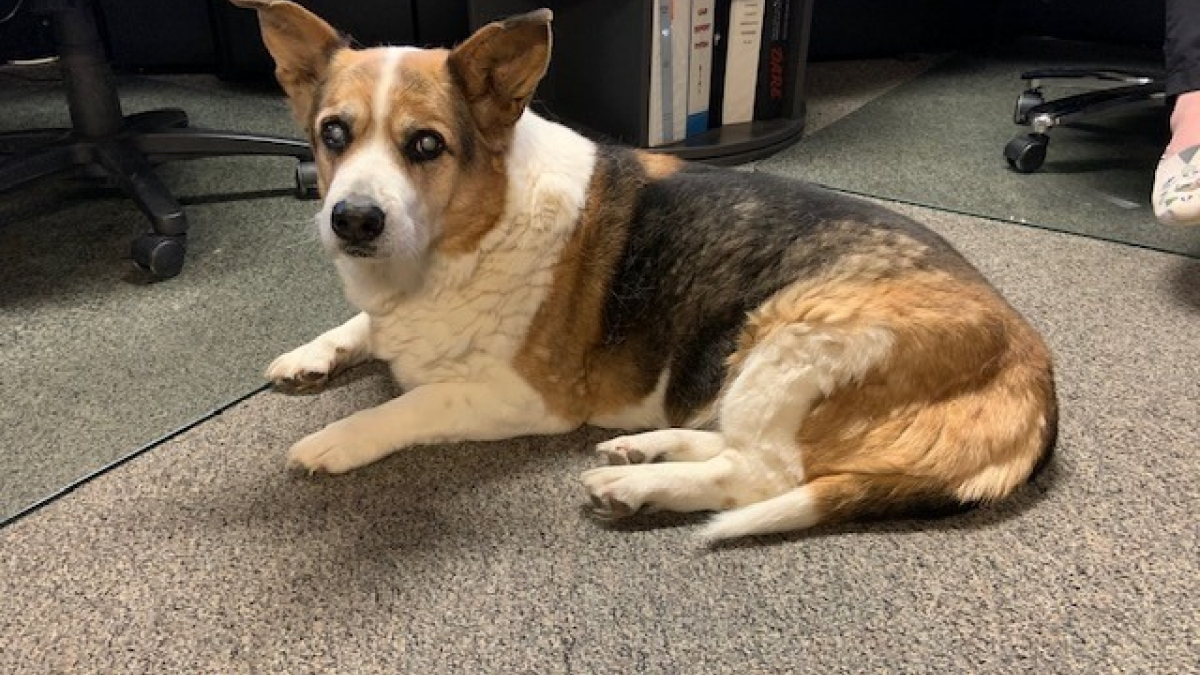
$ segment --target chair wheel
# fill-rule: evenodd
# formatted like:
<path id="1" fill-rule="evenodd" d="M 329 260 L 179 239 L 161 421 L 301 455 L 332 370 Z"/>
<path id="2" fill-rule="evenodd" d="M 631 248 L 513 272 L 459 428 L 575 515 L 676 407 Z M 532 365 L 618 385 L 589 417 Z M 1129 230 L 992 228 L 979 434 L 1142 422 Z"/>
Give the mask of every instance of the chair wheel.
<path id="1" fill-rule="evenodd" d="M 185 258 L 186 246 L 186 236 L 167 236 L 154 233 L 150 233 L 141 236 L 134 240 L 131 247 L 132 258 L 137 265 L 159 279 L 173 278 L 181 272 Z"/>
<path id="2" fill-rule="evenodd" d="M 1029 112 L 1035 107 L 1044 103 L 1044 98 L 1040 91 L 1031 89 L 1025 91 L 1020 94 L 1017 100 L 1014 112 L 1014 123 L 1020 125 L 1027 125 L 1029 122 Z"/>
<path id="3" fill-rule="evenodd" d="M 295 179 L 296 197 L 300 199 L 310 199 L 318 197 L 318 178 L 316 165 L 312 162 L 301 162 L 297 164 L 295 171 Z"/>
<path id="4" fill-rule="evenodd" d="M 1010 167 L 1021 173 L 1031 173 L 1037 171 L 1042 165 L 1046 156 L 1049 139 L 1048 135 L 1039 133 L 1030 133 L 1018 136 L 1011 140 L 1004 148 L 1004 155 Z"/>

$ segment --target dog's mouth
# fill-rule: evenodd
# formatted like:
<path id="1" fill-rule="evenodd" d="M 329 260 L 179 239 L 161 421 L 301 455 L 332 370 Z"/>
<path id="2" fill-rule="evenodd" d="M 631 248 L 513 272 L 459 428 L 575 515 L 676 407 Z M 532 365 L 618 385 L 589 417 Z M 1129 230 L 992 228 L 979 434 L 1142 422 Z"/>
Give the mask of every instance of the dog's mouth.
<path id="1" fill-rule="evenodd" d="M 342 252 L 351 257 L 356 258 L 372 258 L 377 256 L 377 252 L 374 246 L 357 244 L 343 244 L 341 247 Z"/>

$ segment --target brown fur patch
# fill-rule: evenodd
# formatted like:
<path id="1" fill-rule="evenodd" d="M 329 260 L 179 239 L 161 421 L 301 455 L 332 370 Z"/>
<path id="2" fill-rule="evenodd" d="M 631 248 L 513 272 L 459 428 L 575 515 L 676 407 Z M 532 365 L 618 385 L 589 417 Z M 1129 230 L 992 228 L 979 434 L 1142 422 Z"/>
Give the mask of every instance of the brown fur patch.
<path id="1" fill-rule="evenodd" d="M 555 268 L 552 289 L 535 316 L 525 342 L 513 363 L 519 373 L 541 393 L 553 413 L 580 424 L 595 415 L 615 412 L 641 401 L 654 390 L 659 373 L 641 364 L 643 350 L 639 344 L 604 345 L 604 312 L 612 278 L 625 245 L 637 191 L 646 183 L 646 176 L 637 171 L 636 165 L 620 166 L 604 157 L 598 157 L 583 213 Z"/>
<path id="2" fill-rule="evenodd" d="M 639 150 L 635 153 L 644 170 L 647 177 L 651 180 L 658 180 L 669 176 L 679 171 L 684 165 L 683 160 L 671 155 L 643 151 Z"/>
<path id="3" fill-rule="evenodd" d="M 757 344 L 782 325 L 797 323 L 849 330 L 883 327 L 894 333 L 892 353 L 862 383 L 841 388 L 818 404 L 805 419 L 797 436 L 807 481 L 814 482 L 827 477 L 860 476 L 833 492 L 841 495 L 885 493 L 871 486 L 871 480 L 898 481 L 896 490 L 928 500 L 955 501 L 958 488 L 984 471 L 995 471 L 995 482 L 988 473 L 971 502 L 1000 498 L 1026 479 L 1051 442 L 1056 413 L 1050 354 L 1041 339 L 997 293 L 981 282 L 965 282 L 940 272 L 917 271 L 892 279 L 883 279 L 867 284 L 799 284 L 784 290 L 752 316 L 730 365 L 735 373 Z"/>
<path id="4" fill-rule="evenodd" d="M 822 523 L 838 523 L 852 520 L 943 515 L 964 509 L 948 492 L 941 480 L 901 475 L 875 474 L 846 474 L 821 476 L 805 484 L 811 495 L 814 511 L 818 514 Z"/>
<path id="5" fill-rule="evenodd" d="M 378 49 L 361 51 L 346 49 L 336 53 L 330 63 L 328 77 L 317 90 L 306 119 L 301 122 L 313 149 L 318 171 L 318 185 L 321 195 L 326 194 L 337 166 L 349 155 L 334 154 L 324 150 L 320 137 L 322 123 L 331 116 L 336 116 L 349 126 L 352 138 L 360 138 L 369 133 L 374 125 L 372 102 L 376 80 L 380 77 L 384 61 L 384 53 Z"/>

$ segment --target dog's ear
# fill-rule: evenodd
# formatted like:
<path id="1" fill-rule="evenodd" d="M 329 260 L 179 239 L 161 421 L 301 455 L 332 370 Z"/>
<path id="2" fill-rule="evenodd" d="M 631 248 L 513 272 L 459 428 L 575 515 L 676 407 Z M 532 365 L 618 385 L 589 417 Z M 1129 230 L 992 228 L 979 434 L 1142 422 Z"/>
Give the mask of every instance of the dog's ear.
<path id="1" fill-rule="evenodd" d="M 451 52 L 447 63 L 463 92 L 478 126 L 488 136 L 513 126 L 521 115 L 548 67 L 551 48 L 551 28 L 552 12 L 548 9 L 542 9 L 489 24 L 476 32 L 466 41 Z"/>
<path id="2" fill-rule="evenodd" d="M 230 0 L 234 5 L 257 10 L 263 40 L 276 65 L 275 76 L 288 96 L 296 119 L 303 125 L 307 125 L 308 117 L 312 114 L 313 98 L 319 84 L 324 78 L 335 51 L 347 46 L 346 40 L 330 25 L 298 4 L 284 0 Z"/>

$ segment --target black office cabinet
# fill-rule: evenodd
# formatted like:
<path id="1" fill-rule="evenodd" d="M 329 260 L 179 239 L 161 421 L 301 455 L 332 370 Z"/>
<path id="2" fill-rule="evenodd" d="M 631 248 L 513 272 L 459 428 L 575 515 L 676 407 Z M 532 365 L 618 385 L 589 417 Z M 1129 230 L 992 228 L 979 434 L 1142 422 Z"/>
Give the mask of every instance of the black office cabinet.
<path id="1" fill-rule="evenodd" d="M 419 46 L 432 47 L 451 47 L 465 39 L 469 32 L 468 9 L 467 0 L 414 0 L 414 7 L 416 23 L 416 42 Z"/>
<path id="2" fill-rule="evenodd" d="M 207 0 L 99 0 L 96 4 L 100 27 L 103 33 L 112 65 L 121 70 L 190 71 L 211 70 L 215 61 L 214 42 L 210 27 Z"/>

